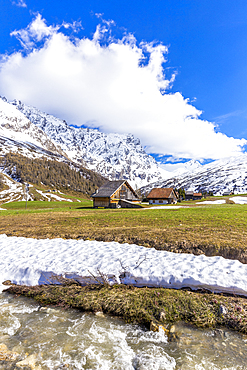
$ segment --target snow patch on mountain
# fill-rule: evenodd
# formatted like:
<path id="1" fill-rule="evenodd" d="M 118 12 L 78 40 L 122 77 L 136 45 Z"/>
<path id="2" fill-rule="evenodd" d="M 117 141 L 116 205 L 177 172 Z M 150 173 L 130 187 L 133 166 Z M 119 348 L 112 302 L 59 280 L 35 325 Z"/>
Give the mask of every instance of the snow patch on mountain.
<path id="1" fill-rule="evenodd" d="M 52 160 L 63 161 L 67 161 L 67 158 L 59 154 L 50 151 L 29 142 L 24 142 L 11 139 L 0 135 L 0 147 L 1 155 L 4 155 L 8 153 L 14 153 L 25 156 L 29 158 L 44 158 Z"/>
<path id="2" fill-rule="evenodd" d="M 242 194 L 247 193 L 247 153 L 243 153 L 235 157 L 231 157 L 224 159 L 217 160 L 209 164 L 197 167 L 191 171 L 176 175 L 167 180 L 155 182 L 146 186 L 141 188 L 142 193 L 147 194 L 152 188 L 159 187 L 166 187 L 183 188 L 186 190 L 197 192 L 212 191 L 216 195 L 221 195 L 227 191 L 232 191 L 236 194 Z"/>
<path id="3" fill-rule="evenodd" d="M 11 177 L 4 173 L 2 173 L 2 177 L 1 180 L 5 186 L 5 189 L 0 191 L 0 204 L 9 203 L 9 202 L 18 201 L 22 201 L 31 199 L 31 198 L 28 194 L 28 198 L 26 198 L 25 188 L 23 185 L 16 181 L 11 178 Z"/>
<path id="4" fill-rule="evenodd" d="M 202 164 L 197 160 L 192 159 L 186 162 L 169 162 L 171 161 L 163 162 L 159 162 L 160 167 L 169 172 L 170 174 L 169 178 L 170 177 L 174 177 L 182 174 L 183 173 L 196 170 L 202 167 Z"/>
<path id="5" fill-rule="evenodd" d="M 139 186 L 170 177 L 170 173 L 160 168 L 154 158 L 146 153 L 141 145 L 140 140 L 129 134 L 118 134 L 112 133 L 108 134 L 102 133 L 95 129 L 91 129 L 69 126 L 66 121 L 45 113 L 33 107 L 24 104 L 17 100 L 10 102 L 21 112 L 38 128 L 45 132 L 52 142 L 60 147 L 72 161 L 76 162 L 112 180 L 119 179 L 127 179 L 134 185 Z"/>
<path id="6" fill-rule="evenodd" d="M 176 171 L 176 174 L 180 174 L 188 172 L 195 171 L 202 169 L 202 164 L 197 160 L 195 160 L 193 159 L 183 164 L 181 168 Z"/>
<path id="7" fill-rule="evenodd" d="M 48 136 L 40 128 L 35 125 L 20 111 L 14 106 L 8 103 L 6 99 L 0 97 L 0 137 L 2 145 L 3 152 L 5 152 L 8 147 L 20 146 L 21 147 L 26 147 L 27 150 L 31 150 L 37 148 L 43 151 L 48 151 L 56 155 L 61 156 L 63 153 L 60 147 L 54 144 Z"/>

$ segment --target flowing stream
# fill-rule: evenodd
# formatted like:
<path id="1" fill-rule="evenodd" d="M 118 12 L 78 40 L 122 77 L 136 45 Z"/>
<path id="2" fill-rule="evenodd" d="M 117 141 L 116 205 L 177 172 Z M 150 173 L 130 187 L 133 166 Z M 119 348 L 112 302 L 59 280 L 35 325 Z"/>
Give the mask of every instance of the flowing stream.
<path id="1" fill-rule="evenodd" d="M 183 324 L 175 325 L 174 341 L 169 341 L 163 330 L 155 333 L 144 330 L 138 326 L 125 324 L 122 320 L 110 317 L 97 316 L 92 314 L 87 314 L 71 309 L 67 310 L 58 308 L 41 308 L 34 300 L 23 297 L 15 297 L 4 292 L 0 296 L 0 369 L 63 369 L 142 370 L 190 370 L 247 369 L 247 336 L 224 330 L 199 330 Z M 13 362 L 11 366 L 8 361 L 1 362 L 1 347 L 20 356 L 18 360 L 27 358 L 28 367 L 21 367 Z"/>

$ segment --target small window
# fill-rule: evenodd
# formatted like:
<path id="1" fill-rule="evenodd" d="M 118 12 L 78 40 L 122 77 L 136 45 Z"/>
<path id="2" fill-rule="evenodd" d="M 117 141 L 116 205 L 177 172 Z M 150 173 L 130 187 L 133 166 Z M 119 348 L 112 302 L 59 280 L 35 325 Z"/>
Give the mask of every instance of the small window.
<path id="1" fill-rule="evenodd" d="M 163 201 L 161 200 L 159 200 L 159 203 L 163 203 Z"/>

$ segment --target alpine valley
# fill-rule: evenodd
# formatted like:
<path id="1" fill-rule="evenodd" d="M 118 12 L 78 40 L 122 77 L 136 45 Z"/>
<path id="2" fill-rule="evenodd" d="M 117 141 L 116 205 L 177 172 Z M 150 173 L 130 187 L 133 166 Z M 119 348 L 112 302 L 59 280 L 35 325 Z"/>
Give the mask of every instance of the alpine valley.
<path id="1" fill-rule="evenodd" d="M 65 121 L 16 100 L 8 102 L 6 98 L 0 98 L 0 146 L 1 158 L 5 158 L 5 164 L 1 161 L 2 173 L 9 175 L 12 179 L 28 181 L 28 176 L 19 179 L 15 171 L 21 162 L 20 156 L 32 161 L 32 172 L 40 164 L 43 159 L 66 165 L 63 169 L 63 173 L 73 170 L 80 173 L 83 179 L 89 182 L 82 187 L 87 195 L 108 179 L 112 180 L 127 179 L 134 188 L 141 188 L 141 193 L 146 194 L 154 187 L 172 187 L 199 192 L 212 192 L 217 195 L 221 195 L 226 191 L 233 191 L 237 194 L 247 192 L 247 153 L 225 159 L 218 160 L 206 165 L 202 165 L 197 161 L 192 160 L 185 163 L 183 167 L 173 172 L 166 171 L 152 156 L 147 154 L 141 144 L 139 139 L 130 134 L 102 133 L 95 129 L 71 126 Z M 45 164 L 42 179 L 52 177 L 47 172 L 47 167 L 53 167 L 54 173 L 59 170 L 57 166 Z M 69 176 L 74 179 L 69 186 L 73 186 L 75 191 L 78 187 L 77 175 Z M 9 153 L 18 155 L 18 158 L 7 156 Z M 51 181 L 48 185 L 54 186 Z M 31 164 L 25 163 L 26 167 Z"/>
<path id="2" fill-rule="evenodd" d="M 128 179 L 134 187 L 139 187 L 155 181 L 159 181 L 170 176 L 169 172 L 162 169 L 152 156 L 148 155 L 142 147 L 139 139 L 130 134 L 125 135 L 112 133 L 107 134 L 99 132 L 97 129 L 91 129 L 71 126 L 65 121 L 48 114 L 42 112 L 34 107 L 28 106 L 17 100 L 10 102 L 5 98 L 0 98 L 0 142 L 2 149 L 2 153 L 11 151 L 18 152 L 30 157 L 39 157 L 43 156 L 50 157 L 57 160 L 64 160 L 64 158 L 93 171 L 111 180 L 120 179 Z"/>

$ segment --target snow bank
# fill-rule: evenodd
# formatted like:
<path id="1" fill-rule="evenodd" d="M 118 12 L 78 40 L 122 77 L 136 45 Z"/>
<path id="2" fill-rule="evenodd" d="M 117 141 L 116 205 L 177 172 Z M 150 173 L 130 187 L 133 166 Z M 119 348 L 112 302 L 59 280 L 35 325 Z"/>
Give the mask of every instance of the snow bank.
<path id="1" fill-rule="evenodd" d="M 172 209 L 185 208 L 181 206 L 169 206 L 165 205 L 163 206 L 155 206 L 147 208 L 143 208 L 145 209 L 149 209 L 147 210 L 152 209 Z"/>
<path id="2" fill-rule="evenodd" d="M 247 265 L 243 264 L 236 260 L 228 260 L 221 257 L 207 257 L 203 255 L 197 256 L 190 254 L 178 254 L 146 248 L 141 246 L 125 244 L 120 244 L 116 242 L 103 242 L 78 240 L 48 239 L 39 240 L 20 237 L 9 237 L 0 234 L 0 283 L 6 280 L 19 284 L 33 285 L 54 283 L 58 282 L 56 276 L 60 275 L 70 278 L 75 278 L 82 283 L 92 280 L 92 274 L 99 276 L 99 272 L 106 274 L 111 283 L 115 282 L 140 286 L 175 288 L 190 287 L 194 289 L 205 288 L 215 292 L 225 292 L 239 294 L 247 296 Z"/>
<path id="3" fill-rule="evenodd" d="M 247 204 L 247 197 L 235 196 L 237 197 L 233 197 L 229 199 L 233 201 L 234 201 L 235 204 Z"/>
<path id="4" fill-rule="evenodd" d="M 195 204 L 225 204 L 225 199 L 221 199 L 223 200 L 219 200 L 207 201 L 198 202 Z"/>
<path id="5" fill-rule="evenodd" d="M 247 197 L 239 196 L 234 196 L 236 197 L 228 198 L 233 201 L 234 201 L 235 204 L 247 204 Z M 226 200 L 224 199 L 220 199 L 218 200 L 206 201 L 198 202 L 195 204 L 225 204 L 226 202 Z"/>

